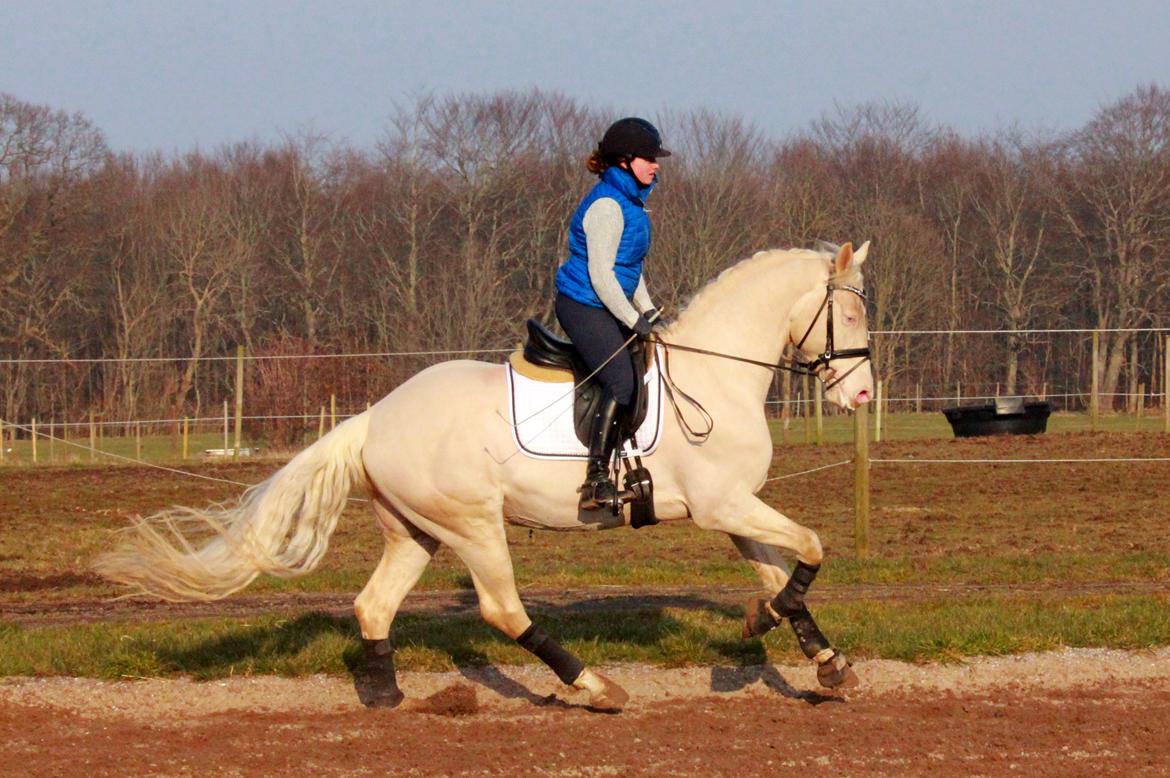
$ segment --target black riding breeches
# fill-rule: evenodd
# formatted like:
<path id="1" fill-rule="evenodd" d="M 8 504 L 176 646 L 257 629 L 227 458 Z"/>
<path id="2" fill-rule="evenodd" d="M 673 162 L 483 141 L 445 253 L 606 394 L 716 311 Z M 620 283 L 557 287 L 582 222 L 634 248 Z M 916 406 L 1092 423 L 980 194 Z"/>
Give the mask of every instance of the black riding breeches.
<path id="1" fill-rule="evenodd" d="M 624 344 L 633 332 L 626 328 L 606 309 L 582 304 L 562 294 L 556 296 L 555 311 L 559 323 L 578 351 L 591 372 L 604 365 L 596 376 L 602 385 L 620 405 L 629 406 L 635 397 L 635 373 L 631 357 Z"/>

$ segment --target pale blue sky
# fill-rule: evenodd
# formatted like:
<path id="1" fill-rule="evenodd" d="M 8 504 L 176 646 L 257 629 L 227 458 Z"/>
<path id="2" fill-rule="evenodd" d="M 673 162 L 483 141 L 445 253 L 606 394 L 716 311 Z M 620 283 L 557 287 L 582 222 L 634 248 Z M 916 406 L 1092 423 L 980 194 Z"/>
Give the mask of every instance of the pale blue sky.
<path id="1" fill-rule="evenodd" d="M 625 115 L 705 108 L 748 119 L 773 136 L 784 137 L 838 106 L 885 100 L 915 102 L 929 119 L 971 135 L 1017 123 L 1028 129 L 1069 129 L 1084 123 L 1097 108 L 1151 82 L 1170 87 L 1170 0 L 1039 1 L 779 0 L 558 2 L 554 0 L 329 2 L 233 2 L 0 0 L 0 89 L 21 99 L 87 115 L 118 150 L 186 150 L 242 140 L 270 141 L 308 127 L 365 147 L 378 138 L 395 101 L 407 102 L 424 89 L 444 94 L 541 87 Z"/>

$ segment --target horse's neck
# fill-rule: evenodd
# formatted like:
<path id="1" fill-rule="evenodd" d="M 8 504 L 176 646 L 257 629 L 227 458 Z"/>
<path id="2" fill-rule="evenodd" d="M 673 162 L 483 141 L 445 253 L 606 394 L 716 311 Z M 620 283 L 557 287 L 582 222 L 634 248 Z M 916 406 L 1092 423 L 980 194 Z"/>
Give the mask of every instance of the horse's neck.
<path id="1" fill-rule="evenodd" d="M 813 288 L 825 275 L 823 262 L 805 257 L 745 260 L 753 265 L 733 269 L 719 278 L 700 294 L 671 330 L 669 340 L 680 344 L 773 364 L 778 362 L 788 341 L 788 326 L 790 313 L 797 300 Z M 752 399 L 765 399 L 773 377 L 772 373 L 758 366 L 700 355 L 691 355 L 702 361 L 699 368 L 717 374 L 725 385 L 745 391 Z"/>

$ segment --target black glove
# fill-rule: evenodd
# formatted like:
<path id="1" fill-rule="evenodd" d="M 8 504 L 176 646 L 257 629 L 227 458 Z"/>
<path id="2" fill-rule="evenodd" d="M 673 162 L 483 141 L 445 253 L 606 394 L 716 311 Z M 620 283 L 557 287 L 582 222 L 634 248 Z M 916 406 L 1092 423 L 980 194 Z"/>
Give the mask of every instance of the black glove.
<path id="1" fill-rule="evenodd" d="M 632 328 L 641 341 L 649 340 L 652 330 L 652 325 L 645 315 L 639 315 Z"/>
<path id="2" fill-rule="evenodd" d="M 648 308 L 642 315 L 655 326 L 662 324 L 660 312 L 655 308 Z"/>

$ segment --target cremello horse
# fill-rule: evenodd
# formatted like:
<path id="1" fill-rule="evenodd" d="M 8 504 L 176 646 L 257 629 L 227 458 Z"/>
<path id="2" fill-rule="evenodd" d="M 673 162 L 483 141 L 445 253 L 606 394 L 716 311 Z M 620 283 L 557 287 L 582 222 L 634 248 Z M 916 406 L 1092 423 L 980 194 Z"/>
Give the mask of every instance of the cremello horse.
<path id="1" fill-rule="evenodd" d="M 247 490 L 237 505 L 203 510 L 176 508 L 135 523 L 123 544 L 98 560 L 98 572 L 141 593 L 169 599 L 217 599 L 241 589 L 261 573 L 292 577 L 312 571 L 323 555 L 352 485 L 364 478 L 386 540 L 383 556 L 354 604 L 365 647 L 365 666 L 356 676 L 359 696 L 368 705 L 394 706 L 403 699 L 395 680 L 390 630 L 398 608 L 440 545 L 447 545 L 468 565 L 484 619 L 547 663 L 564 683 L 587 691 L 591 707 L 617 710 L 629 698 L 619 686 L 584 665 L 530 620 L 517 593 L 504 522 L 563 530 L 598 528 L 579 521 L 576 490 L 584 466 L 579 462 L 538 460 L 515 454 L 504 365 L 454 360 L 422 371 L 363 413 L 343 423 L 262 483 Z M 773 372 L 758 365 L 677 350 L 669 358 L 672 380 L 705 407 L 716 423 L 706 440 L 691 439 L 669 411 L 660 445 L 645 462 L 655 477 L 655 511 L 661 520 L 690 518 L 700 527 L 726 533 L 775 597 L 749 603 L 744 636 L 761 634 L 785 619 L 789 620 L 807 656 L 816 661 L 821 682 L 830 687 L 853 680 L 846 659 L 821 636 L 803 601 L 823 556 L 818 536 L 755 497 L 767 476 L 774 449 L 763 409 Z M 663 341 L 774 364 L 791 342 L 807 360 L 841 349 L 854 355 L 822 361 L 817 370 L 833 403 L 854 409 L 873 395 L 870 363 L 857 353 L 868 341 L 860 268 L 869 243 L 854 252 L 848 243 L 835 253 L 800 250 L 762 251 L 720 274 L 660 335 Z M 191 540 L 193 524 L 215 532 L 202 546 Z M 791 574 L 778 549 L 795 552 L 797 563 Z"/>

